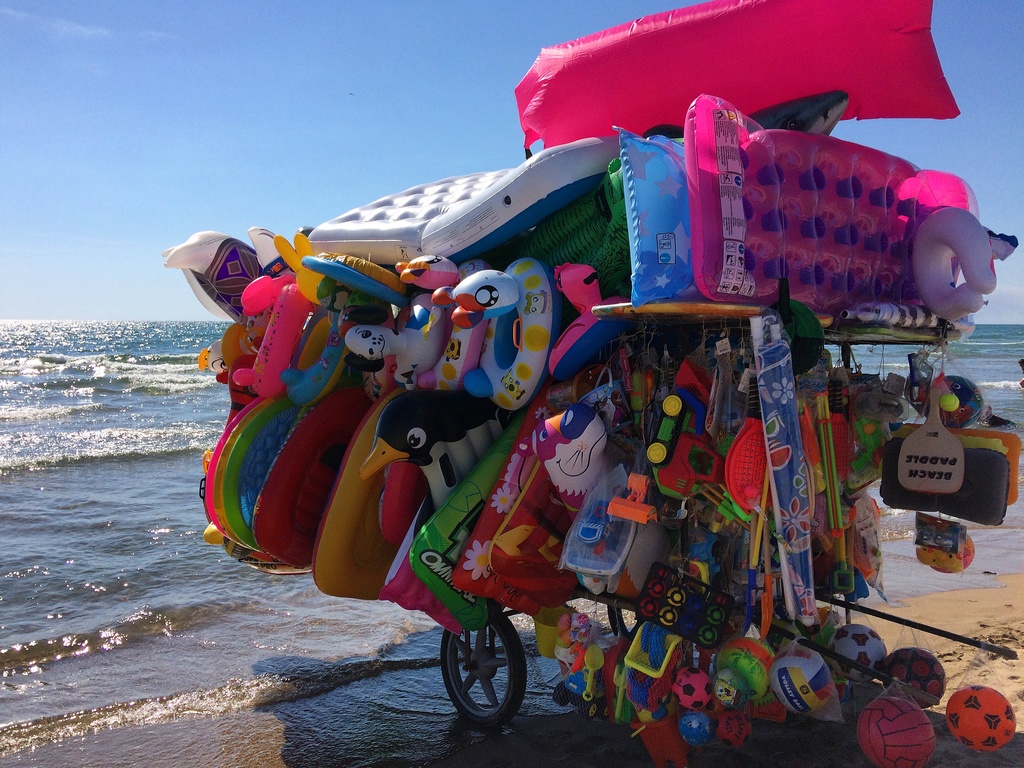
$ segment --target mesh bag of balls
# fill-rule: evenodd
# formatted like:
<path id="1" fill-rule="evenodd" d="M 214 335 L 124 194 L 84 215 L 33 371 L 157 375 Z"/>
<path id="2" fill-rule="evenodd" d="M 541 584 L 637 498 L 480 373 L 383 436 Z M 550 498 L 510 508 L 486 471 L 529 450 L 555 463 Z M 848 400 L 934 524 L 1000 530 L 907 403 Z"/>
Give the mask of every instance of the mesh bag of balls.
<path id="1" fill-rule="evenodd" d="M 881 768 L 923 768 L 933 754 L 936 738 L 933 724 L 919 704 L 901 688 L 888 690 L 865 707 L 858 720 L 857 733 L 859 745 L 872 764 Z M 987 686 L 970 685 L 954 692 L 947 703 L 946 720 L 949 730 L 960 743 L 976 751 L 994 751 L 1009 743 L 1015 734 L 1016 722 L 1012 705 L 1001 693 Z"/>

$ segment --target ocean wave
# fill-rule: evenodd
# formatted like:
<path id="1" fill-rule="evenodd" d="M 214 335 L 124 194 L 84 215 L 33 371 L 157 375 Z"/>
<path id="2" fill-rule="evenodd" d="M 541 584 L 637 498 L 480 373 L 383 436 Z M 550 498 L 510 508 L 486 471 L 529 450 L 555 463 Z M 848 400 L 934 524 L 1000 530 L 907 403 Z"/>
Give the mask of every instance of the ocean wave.
<path id="1" fill-rule="evenodd" d="M 56 405 L 43 407 L 8 405 L 0 405 L 0 422 L 28 422 L 57 421 L 75 417 L 83 414 L 110 413 L 120 412 L 121 409 L 102 403 L 86 403 L 73 405 Z"/>
<path id="2" fill-rule="evenodd" d="M 985 381 L 975 382 L 978 387 L 984 391 L 986 389 L 997 389 L 1020 390 L 1021 388 L 1019 380 L 1001 380 L 997 381 Z"/>
<path id="3" fill-rule="evenodd" d="M 273 661 L 277 670 L 264 672 L 251 678 L 229 680 L 221 686 L 110 704 L 105 706 L 0 726 L 0 757 L 85 735 L 94 731 L 161 724 L 192 718 L 218 716 L 321 695 L 355 682 L 373 678 L 386 673 L 437 667 L 440 663 L 436 655 L 431 658 L 395 659 L 371 658 L 349 659 L 335 662 L 291 656 Z"/>
<path id="4" fill-rule="evenodd" d="M 94 461 L 120 460 L 186 454 L 207 449 L 215 443 L 222 429 L 220 424 L 208 422 L 200 424 L 177 424 L 154 429 L 111 428 L 60 433 L 53 432 L 39 433 L 25 432 L 10 434 L 0 434 L 0 474 L 43 467 L 67 466 Z"/>
<path id="5" fill-rule="evenodd" d="M 181 633 L 211 622 L 219 621 L 246 607 L 237 603 L 223 603 L 154 608 L 144 605 L 110 626 L 80 633 L 67 633 L 54 637 L 28 640 L 0 648 L 0 678 L 17 677 L 34 668 L 41 668 L 59 661 L 88 654 L 112 651 L 154 637 Z"/>

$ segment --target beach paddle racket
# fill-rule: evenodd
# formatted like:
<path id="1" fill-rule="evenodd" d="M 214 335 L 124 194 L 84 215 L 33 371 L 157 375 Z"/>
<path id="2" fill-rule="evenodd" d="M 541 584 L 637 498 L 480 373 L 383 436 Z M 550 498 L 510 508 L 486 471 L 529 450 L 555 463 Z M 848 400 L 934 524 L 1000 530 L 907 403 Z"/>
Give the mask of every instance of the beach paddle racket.
<path id="1" fill-rule="evenodd" d="M 725 462 L 725 486 L 735 502 L 745 510 L 752 511 L 760 501 L 763 482 L 768 463 L 763 424 L 761 418 L 760 400 L 756 380 L 751 376 L 749 383 L 746 420 L 728 450 Z"/>
<path id="2" fill-rule="evenodd" d="M 958 492 L 964 483 L 964 446 L 942 423 L 940 416 L 940 390 L 933 386 L 930 391 L 928 415 L 924 424 L 903 440 L 900 450 L 897 476 L 899 484 L 905 489 L 924 493 L 949 494 Z"/>

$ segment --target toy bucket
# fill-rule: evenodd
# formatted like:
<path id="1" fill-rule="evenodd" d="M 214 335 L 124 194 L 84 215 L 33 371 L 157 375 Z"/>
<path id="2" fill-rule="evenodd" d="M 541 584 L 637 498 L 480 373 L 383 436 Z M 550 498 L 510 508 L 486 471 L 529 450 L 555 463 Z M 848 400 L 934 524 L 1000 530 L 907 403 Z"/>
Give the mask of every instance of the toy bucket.
<path id="1" fill-rule="evenodd" d="M 555 658 L 555 648 L 559 633 L 558 620 L 560 616 L 570 613 L 570 609 L 564 606 L 554 607 L 543 607 L 534 617 L 537 649 L 540 655 L 546 658 Z"/>

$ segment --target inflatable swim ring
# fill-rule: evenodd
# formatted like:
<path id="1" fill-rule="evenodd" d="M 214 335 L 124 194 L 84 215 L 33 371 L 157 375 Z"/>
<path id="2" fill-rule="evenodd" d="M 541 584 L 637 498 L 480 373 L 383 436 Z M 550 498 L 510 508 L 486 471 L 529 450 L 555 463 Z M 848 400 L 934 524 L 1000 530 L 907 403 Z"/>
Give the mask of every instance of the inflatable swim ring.
<path id="1" fill-rule="evenodd" d="M 310 568 L 317 532 L 346 449 L 370 404 L 360 386 L 350 386 L 330 393 L 302 415 L 295 424 L 275 457 L 261 489 L 252 517 L 252 532 L 260 550 L 284 563 L 300 568 Z"/>
<path id="2" fill-rule="evenodd" d="M 476 397 L 490 398 L 503 409 L 514 410 L 528 404 L 546 376 L 548 360 L 556 329 L 560 328 L 561 304 L 557 297 L 552 276 L 547 267 L 533 259 L 524 258 L 511 263 L 498 281 L 488 282 L 494 271 L 484 270 L 459 283 L 452 295 L 465 311 L 478 315 L 477 323 L 491 311 L 500 311 L 489 325 L 479 367 L 467 373 L 463 380 L 465 389 Z M 517 291 L 514 300 L 510 294 L 510 287 Z M 453 311 L 453 322 L 458 322 Z M 490 304 L 481 303 L 480 297 Z"/>
<path id="3" fill-rule="evenodd" d="M 285 440 L 301 409 L 286 397 L 267 398 L 232 430 L 232 435 L 226 443 L 218 465 L 223 467 L 223 480 L 220 486 L 223 517 L 242 544 L 255 550 L 261 549 L 251 531 L 252 517 L 256 502 L 274 458 Z"/>
<path id="4" fill-rule="evenodd" d="M 464 374 L 478 366 L 487 328 L 483 323 L 466 328 L 449 323 L 450 333 L 441 356 L 433 368 L 420 372 L 417 377 L 417 386 L 421 388 L 450 390 L 463 388 Z M 445 257 L 423 256 L 410 262 L 396 265 L 402 281 L 420 288 L 434 291 L 451 288 L 471 275 L 490 267 L 483 260 L 473 259 L 458 265 Z M 443 307 L 450 304 L 450 291 L 443 290 L 438 296 L 442 297 Z"/>
<path id="5" fill-rule="evenodd" d="M 257 397 L 237 413 L 225 429 L 212 452 L 206 467 L 206 476 L 202 491 L 207 517 L 223 534 L 240 543 L 242 534 L 235 532 L 225 515 L 223 497 L 226 462 L 226 449 L 237 437 L 237 430 L 242 427 L 268 403 L 266 399 Z"/>

